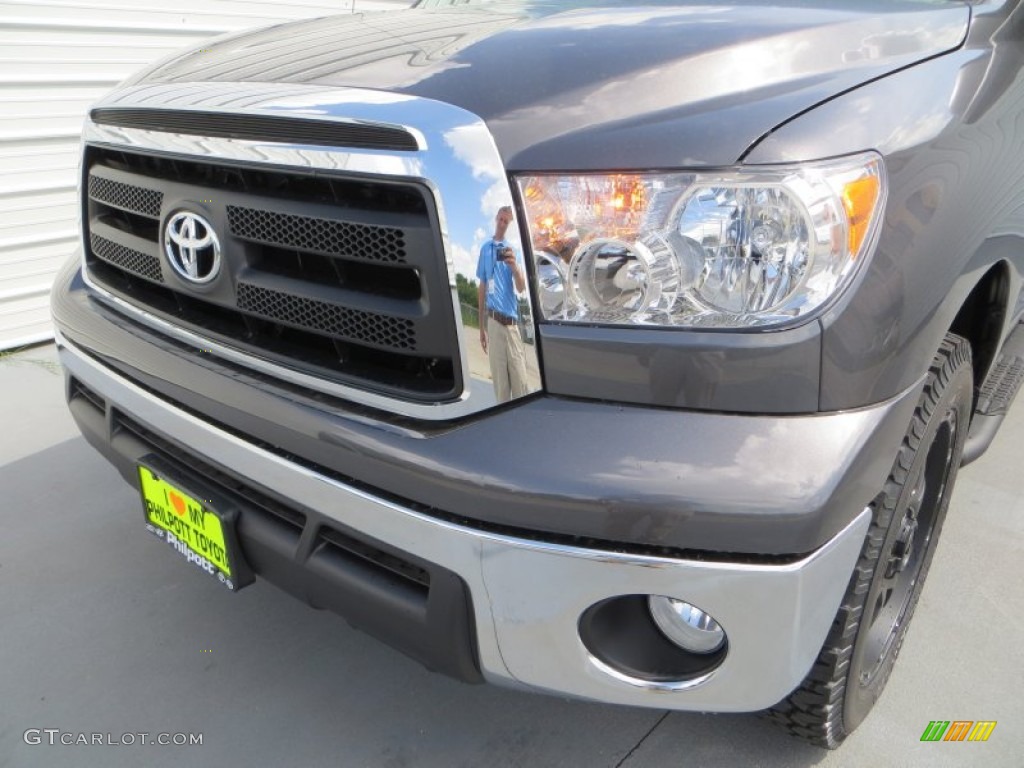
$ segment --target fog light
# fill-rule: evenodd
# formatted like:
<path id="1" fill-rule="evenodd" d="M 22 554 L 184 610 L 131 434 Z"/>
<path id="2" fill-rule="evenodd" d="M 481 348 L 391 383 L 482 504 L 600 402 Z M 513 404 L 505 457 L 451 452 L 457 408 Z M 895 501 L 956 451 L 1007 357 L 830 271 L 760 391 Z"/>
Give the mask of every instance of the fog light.
<path id="1" fill-rule="evenodd" d="M 713 617 L 689 603 L 672 598 L 660 596 L 649 596 L 648 601 L 650 613 L 661 632 L 671 641 L 685 650 L 699 654 L 709 654 L 719 649 L 725 641 L 725 632 Z"/>

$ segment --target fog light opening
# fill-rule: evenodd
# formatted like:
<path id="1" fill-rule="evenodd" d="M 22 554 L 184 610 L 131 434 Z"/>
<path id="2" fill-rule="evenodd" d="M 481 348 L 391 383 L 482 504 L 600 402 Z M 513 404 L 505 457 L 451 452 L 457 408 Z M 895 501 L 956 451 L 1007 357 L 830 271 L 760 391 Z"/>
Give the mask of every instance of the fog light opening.
<path id="1" fill-rule="evenodd" d="M 707 613 L 687 602 L 673 598 L 653 595 L 648 598 L 648 607 L 654 622 L 667 639 L 686 651 L 696 654 L 710 654 L 720 649 L 725 642 L 725 632 L 717 621 Z"/>
<path id="2" fill-rule="evenodd" d="M 644 688 L 676 691 L 704 684 L 724 661 L 728 653 L 729 641 L 721 627 L 715 625 L 721 636 L 714 649 L 708 649 L 713 643 L 696 644 L 708 651 L 696 652 L 673 640 L 658 626 L 649 606 L 651 594 L 633 594 L 610 597 L 591 606 L 581 615 L 578 625 L 580 638 L 593 659 L 600 663 L 599 668 L 608 670 L 621 681 Z M 701 638 L 714 633 L 709 623 Z"/>

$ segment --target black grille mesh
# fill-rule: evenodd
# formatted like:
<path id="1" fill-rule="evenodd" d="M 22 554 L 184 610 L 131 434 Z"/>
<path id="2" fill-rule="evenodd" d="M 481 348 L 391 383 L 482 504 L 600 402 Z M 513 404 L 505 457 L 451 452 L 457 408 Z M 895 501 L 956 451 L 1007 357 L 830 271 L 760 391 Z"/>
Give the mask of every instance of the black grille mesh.
<path id="1" fill-rule="evenodd" d="M 135 275 L 157 282 L 163 283 L 163 278 L 159 260 L 153 256 L 129 248 L 92 233 L 90 239 L 92 253 L 103 260 Z"/>
<path id="2" fill-rule="evenodd" d="M 347 340 L 371 344 L 386 348 L 403 350 L 411 352 L 416 350 L 416 335 L 413 323 L 408 320 L 348 308 L 327 302 L 296 296 L 247 283 L 239 283 L 237 287 L 237 305 L 239 309 L 267 318 L 318 331 Z"/>
<path id="3" fill-rule="evenodd" d="M 340 221 L 233 206 L 227 206 L 229 224 L 232 234 L 240 238 L 302 251 L 307 250 L 325 254 L 378 262 L 400 264 L 406 261 L 405 234 L 401 228 L 382 226 L 371 226 Z"/>
<path id="4" fill-rule="evenodd" d="M 88 145 L 82 161 L 88 271 L 94 283 L 129 304 L 214 341 L 310 376 L 417 402 L 441 402 L 456 396 L 462 386 L 457 329 L 439 234 L 439 221 L 428 190 L 407 181 L 325 172 L 309 173 L 267 166 L 194 160 Z M 221 274 L 202 290 L 187 284 L 165 268 L 160 213 L 176 202 L 190 209 L 194 202 L 218 231 L 223 257 Z"/>
<path id="5" fill-rule="evenodd" d="M 141 214 L 155 218 L 159 218 L 163 196 L 162 192 L 126 184 L 94 175 L 89 175 L 89 197 L 100 202 L 131 212 Z"/>

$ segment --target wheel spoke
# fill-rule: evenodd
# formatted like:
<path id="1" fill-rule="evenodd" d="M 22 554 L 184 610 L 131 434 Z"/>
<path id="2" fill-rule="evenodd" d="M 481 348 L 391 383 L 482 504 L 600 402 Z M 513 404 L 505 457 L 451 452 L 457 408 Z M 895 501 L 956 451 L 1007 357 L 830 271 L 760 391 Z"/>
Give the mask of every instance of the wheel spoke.
<path id="1" fill-rule="evenodd" d="M 917 517 L 927 489 L 927 474 L 922 467 L 913 485 L 907 505 L 907 514 L 915 518 Z"/>

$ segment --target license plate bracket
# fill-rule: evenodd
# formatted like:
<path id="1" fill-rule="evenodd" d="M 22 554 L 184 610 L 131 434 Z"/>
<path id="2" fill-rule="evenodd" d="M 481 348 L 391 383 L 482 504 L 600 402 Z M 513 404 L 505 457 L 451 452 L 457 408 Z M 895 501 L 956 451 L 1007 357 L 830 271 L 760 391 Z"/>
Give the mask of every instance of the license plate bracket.
<path id="1" fill-rule="evenodd" d="M 147 529 L 192 565 L 207 573 L 231 591 L 237 591 L 255 580 L 242 553 L 237 536 L 238 506 L 232 500 L 198 480 L 186 476 L 155 455 L 147 455 L 138 461 L 137 468 L 142 509 Z"/>

